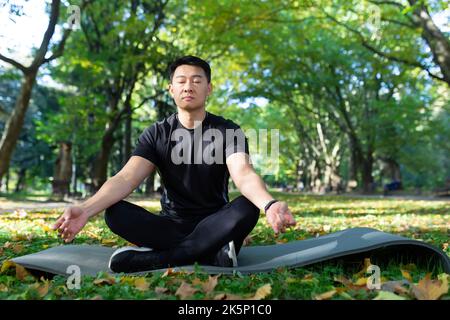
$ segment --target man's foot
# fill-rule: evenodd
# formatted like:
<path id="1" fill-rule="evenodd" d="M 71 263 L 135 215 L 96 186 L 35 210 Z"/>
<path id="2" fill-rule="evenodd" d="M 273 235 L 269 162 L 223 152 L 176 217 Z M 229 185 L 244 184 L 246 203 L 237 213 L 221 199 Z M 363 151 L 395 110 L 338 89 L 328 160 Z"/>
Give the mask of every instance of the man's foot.
<path id="1" fill-rule="evenodd" d="M 160 263 L 158 254 L 154 252 L 152 248 L 138 247 L 134 247 L 128 246 L 116 250 L 111 256 L 109 262 L 109 269 L 117 273 L 123 272 L 127 273 L 145 271 L 155 269 L 163 268 L 165 266 Z"/>
<path id="2" fill-rule="evenodd" d="M 214 258 L 212 265 L 222 267 L 237 267 L 238 265 L 237 261 L 237 257 L 235 249 L 234 241 L 231 241 L 221 248 Z"/>

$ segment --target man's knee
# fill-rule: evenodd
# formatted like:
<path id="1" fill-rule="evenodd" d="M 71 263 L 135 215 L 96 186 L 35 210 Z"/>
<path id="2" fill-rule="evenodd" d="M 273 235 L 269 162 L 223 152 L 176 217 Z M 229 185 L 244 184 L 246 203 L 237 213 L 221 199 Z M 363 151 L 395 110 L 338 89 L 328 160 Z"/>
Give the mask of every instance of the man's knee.
<path id="1" fill-rule="evenodd" d="M 237 210 L 236 211 L 240 214 L 242 218 L 251 222 L 252 223 L 256 224 L 260 216 L 260 211 L 258 207 L 245 197 L 244 196 L 240 196 L 233 201 L 233 206 L 235 206 Z"/>
<path id="2" fill-rule="evenodd" d="M 123 217 L 123 209 L 125 204 L 125 200 L 120 200 L 120 201 L 116 203 L 105 209 L 105 211 L 104 218 L 107 225 L 113 231 L 117 229 L 117 227 L 121 225 L 120 221 L 119 220 L 122 215 Z"/>

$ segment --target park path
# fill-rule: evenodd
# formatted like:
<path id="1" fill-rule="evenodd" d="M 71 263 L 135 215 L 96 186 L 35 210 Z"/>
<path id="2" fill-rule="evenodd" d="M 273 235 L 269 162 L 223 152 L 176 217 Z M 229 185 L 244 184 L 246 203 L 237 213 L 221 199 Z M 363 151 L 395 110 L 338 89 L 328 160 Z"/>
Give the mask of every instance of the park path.
<path id="1" fill-rule="evenodd" d="M 9 212 L 13 212 L 16 210 L 44 210 L 52 210 L 50 209 L 63 210 L 68 206 L 78 204 L 84 201 L 86 199 L 77 200 L 73 199 L 69 199 L 66 201 L 49 201 L 41 200 L 43 201 L 25 200 L 15 201 L 6 199 L 0 197 L 0 214 Z M 132 197 L 124 199 L 140 206 L 149 207 L 155 207 L 159 205 L 159 199 L 153 198 L 136 198 Z"/>
<path id="2" fill-rule="evenodd" d="M 0 214 L 7 212 L 13 212 L 16 210 L 23 210 L 56 209 L 61 210 L 70 205 L 77 203 L 79 201 L 63 201 L 59 202 L 45 201 L 32 201 L 28 200 L 24 201 L 0 200 Z"/>

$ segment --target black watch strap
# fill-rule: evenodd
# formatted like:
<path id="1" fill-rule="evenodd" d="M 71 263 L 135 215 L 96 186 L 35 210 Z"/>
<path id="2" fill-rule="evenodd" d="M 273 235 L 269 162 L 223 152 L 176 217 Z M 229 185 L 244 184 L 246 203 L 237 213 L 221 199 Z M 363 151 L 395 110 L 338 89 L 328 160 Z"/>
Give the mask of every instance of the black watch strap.
<path id="1" fill-rule="evenodd" d="M 268 209 L 269 209 L 271 205 L 279 201 L 279 200 L 274 199 L 274 200 L 269 201 L 264 208 L 264 212 L 266 213 Z"/>

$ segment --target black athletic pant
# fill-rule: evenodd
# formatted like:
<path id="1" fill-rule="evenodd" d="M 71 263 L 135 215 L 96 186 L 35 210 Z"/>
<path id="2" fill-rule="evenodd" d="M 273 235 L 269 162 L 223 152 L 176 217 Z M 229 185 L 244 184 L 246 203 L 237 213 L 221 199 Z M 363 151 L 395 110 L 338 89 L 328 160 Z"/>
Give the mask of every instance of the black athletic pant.
<path id="1" fill-rule="evenodd" d="M 196 262 L 207 263 L 213 259 L 215 255 L 224 245 L 233 240 L 238 254 L 245 238 L 255 226 L 259 217 L 260 210 L 244 196 L 240 196 L 227 204 L 218 211 L 209 215 L 196 218 L 192 221 L 180 221 L 164 215 L 153 214 L 141 207 L 123 200 L 119 201 L 105 210 L 105 220 L 110 229 L 116 234 L 135 245 L 152 248 L 160 254 L 161 263 L 170 266 L 184 265 Z"/>

